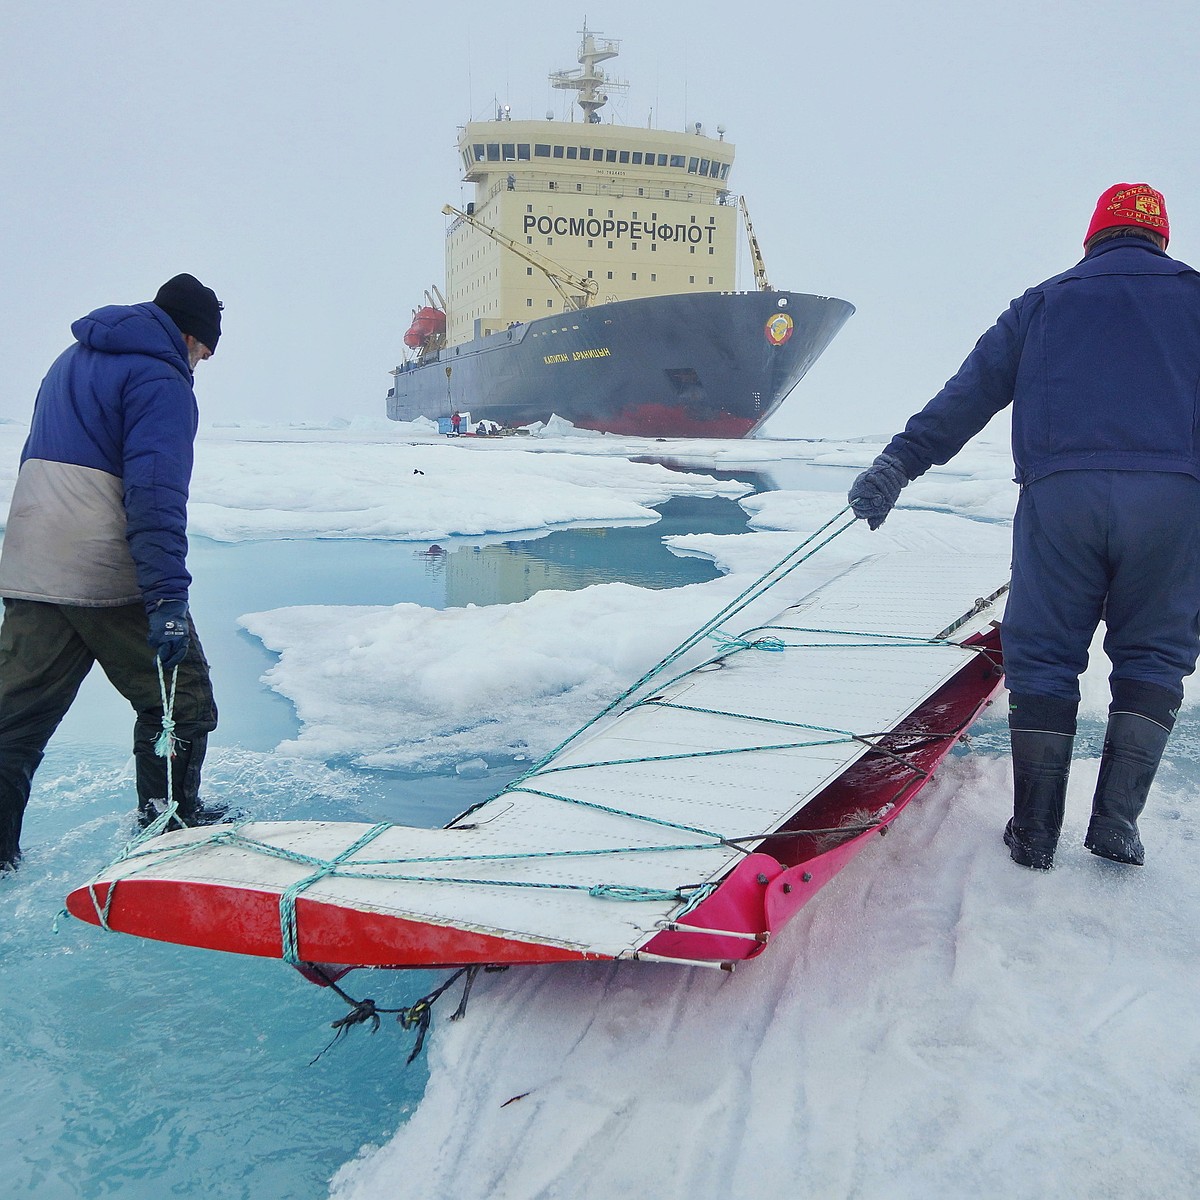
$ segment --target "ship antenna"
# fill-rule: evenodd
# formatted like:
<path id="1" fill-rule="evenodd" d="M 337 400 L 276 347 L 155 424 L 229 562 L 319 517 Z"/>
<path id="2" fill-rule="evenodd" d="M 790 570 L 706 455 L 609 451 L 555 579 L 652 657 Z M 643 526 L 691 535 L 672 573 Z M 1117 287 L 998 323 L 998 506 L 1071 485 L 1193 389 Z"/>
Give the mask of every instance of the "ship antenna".
<path id="1" fill-rule="evenodd" d="M 578 58 L 581 68 L 552 72 L 549 77 L 552 87 L 578 91 L 577 101 L 587 123 L 600 123 L 598 111 L 610 98 L 604 88 L 616 90 L 627 88 L 627 84 L 621 81 L 609 80 L 598 64 L 619 55 L 619 41 L 612 38 L 599 43 L 593 31 L 588 30 L 585 18 Z"/>

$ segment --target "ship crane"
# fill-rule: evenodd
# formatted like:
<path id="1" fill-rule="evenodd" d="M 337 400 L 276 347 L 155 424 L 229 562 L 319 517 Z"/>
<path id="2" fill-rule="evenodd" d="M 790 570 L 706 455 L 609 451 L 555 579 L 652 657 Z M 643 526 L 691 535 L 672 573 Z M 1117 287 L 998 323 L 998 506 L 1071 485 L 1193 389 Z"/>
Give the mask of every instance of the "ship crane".
<path id="1" fill-rule="evenodd" d="M 451 205 L 445 205 L 442 210 L 445 215 L 457 217 L 491 238 L 543 272 L 564 300 L 568 310 L 579 310 L 585 308 L 598 291 L 598 283 L 595 279 L 576 275 L 542 254 L 518 242 L 472 215 L 459 210 Z M 574 295 L 568 288 L 578 289 Z"/>
<path id="2" fill-rule="evenodd" d="M 767 278 L 764 261 L 750 219 L 744 196 L 739 196 L 739 205 L 743 218 L 748 238 L 756 285 L 757 290 L 768 292 L 774 291 Z"/>

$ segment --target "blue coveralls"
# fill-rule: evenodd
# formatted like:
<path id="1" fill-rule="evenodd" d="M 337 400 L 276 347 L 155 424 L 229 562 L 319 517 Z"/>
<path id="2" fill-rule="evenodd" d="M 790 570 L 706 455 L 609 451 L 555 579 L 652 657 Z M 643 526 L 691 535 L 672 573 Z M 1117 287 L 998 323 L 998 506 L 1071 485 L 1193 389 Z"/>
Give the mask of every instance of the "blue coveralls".
<path id="1" fill-rule="evenodd" d="M 886 448 L 913 478 L 948 460 L 1001 409 L 1012 403 L 1012 445 L 1020 496 L 1014 521 L 1012 587 L 1002 629 L 1007 685 L 1012 692 L 1076 703 L 1090 643 L 1102 619 L 1114 693 L 1148 684 L 1181 701 L 1183 678 L 1194 670 L 1200 646 L 1200 274 L 1136 235 L 1100 242 L 1075 267 L 1025 292 L 980 339 L 956 375 Z"/>

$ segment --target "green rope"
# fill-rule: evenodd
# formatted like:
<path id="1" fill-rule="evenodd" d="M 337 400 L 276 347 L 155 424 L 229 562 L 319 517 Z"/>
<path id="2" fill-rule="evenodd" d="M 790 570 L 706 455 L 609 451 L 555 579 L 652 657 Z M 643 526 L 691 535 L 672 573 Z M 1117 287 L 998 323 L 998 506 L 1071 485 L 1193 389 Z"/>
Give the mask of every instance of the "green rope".
<path id="1" fill-rule="evenodd" d="M 698 842 L 604 847 L 569 850 L 529 851 L 486 854 L 443 854 L 381 859 L 358 859 L 353 862 L 336 863 L 264 842 L 241 833 L 239 826 L 211 835 L 208 845 L 231 845 L 282 860 L 317 869 L 335 867 L 324 874 L 355 880 L 387 880 L 409 878 L 389 873 L 363 869 L 384 866 L 406 866 L 448 862 L 511 862 L 532 859 L 549 859 L 605 856 L 644 853 L 658 853 L 697 849 L 721 849 L 728 843 L 712 834 L 713 840 L 707 843 Z M 153 858 L 156 865 L 190 853 L 194 847 L 147 846 L 133 858 Z M 397 827 L 384 822 L 380 831 Z"/>
<path id="2" fill-rule="evenodd" d="M 757 723 L 777 725 L 839 735 L 832 743 L 824 741 L 808 743 L 804 745 L 819 745 L 834 744 L 839 741 L 854 740 L 855 735 L 850 731 L 775 718 L 764 717 L 760 715 L 713 709 L 654 698 L 650 698 L 642 703 L 664 708 L 747 720 Z M 548 768 L 551 770 L 564 768 Z"/>
<path id="3" fill-rule="evenodd" d="M 753 649 L 768 651 L 781 651 L 785 649 L 785 644 L 779 638 L 767 637 L 752 641 L 748 640 L 744 637 L 733 637 L 721 631 L 715 630 L 706 635 L 727 651 Z"/>
<path id="4" fill-rule="evenodd" d="M 178 666 L 172 670 L 169 696 L 161 660 L 155 658 L 162 709 L 161 730 L 154 743 L 154 754 L 165 759 L 166 791 L 166 808 L 151 823 L 124 846 L 110 867 L 132 856 L 139 847 L 165 830 L 178 809 L 173 796 L 173 774 L 170 761 L 175 755 L 176 738 L 174 733 L 176 725 L 173 715 L 178 676 Z M 87 887 L 101 927 L 110 932 L 108 921 L 116 891 L 116 881 L 110 883 L 104 902 L 100 903 L 96 890 L 96 881 L 94 878 Z"/>
<path id="5" fill-rule="evenodd" d="M 162 663 L 156 656 L 155 661 L 157 672 L 163 713 L 162 720 L 162 728 L 154 744 L 154 752 L 158 756 L 169 760 L 175 756 L 175 749 L 177 742 L 175 735 L 176 724 L 173 718 L 173 712 L 178 676 L 178 666 L 172 672 L 170 694 L 168 698 Z M 167 770 L 167 797 L 169 805 L 172 797 L 171 771 Z"/>
<path id="6" fill-rule="evenodd" d="M 595 724 L 604 718 L 713 632 L 724 620 L 742 610 L 814 555 L 832 540 L 852 527 L 858 519 L 853 515 L 825 539 L 817 541 L 826 531 L 849 513 L 847 505 L 747 587 L 697 630 L 689 636 L 591 718 L 525 771 L 516 782 L 535 774 L 548 762 Z"/>
<path id="7" fill-rule="evenodd" d="M 294 966 L 299 963 L 298 948 L 298 932 L 296 922 L 296 898 L 305 890 L 326 876 L 333 873 L 343 861 L 391 827 L 390 823 L 381 823 L 374 826 L 333 859 L 323 863 L 315 872 L 291 885 L 281 893 L 279 902 L 282 954 L 284 961 Z"/>
<path id="8" fill-rule="evenodd" d="M 520 785 L 519 787 L 509 786 L 505 791 L 520 791 L 524 793 L 573 804 L 612 815 L 627 817 L 663 827 L 675 829 L 721 840 L 721 835 L 709 830 L 636 813 L 591 801 L 586 801 Z"/>

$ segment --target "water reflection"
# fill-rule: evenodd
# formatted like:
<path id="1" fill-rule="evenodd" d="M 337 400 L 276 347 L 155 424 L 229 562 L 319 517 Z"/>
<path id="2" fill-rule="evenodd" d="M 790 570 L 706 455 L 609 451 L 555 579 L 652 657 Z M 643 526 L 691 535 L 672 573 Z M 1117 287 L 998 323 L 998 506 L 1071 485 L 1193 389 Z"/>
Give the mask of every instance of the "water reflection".
<path id="1" fill-rule="evenodd" d="M 677 496 L 657 508 L 663 518 L 654 524 L 567 529 L 532 538 L 456 545 L 456 538 L 411 552 L 426 578 L 441 578 L 444 588 L 442 599 L 444 608 L 521 602 L 543 589 L 575 590 L 599 583 L 620 581 L 657 590 L 715 578 L 718 569 L 704 559 L 676 557 L 662 542 L 666 536 L 692 532 L 736 533 L 746 531 L 746 513 L 733 500 Z"/>

